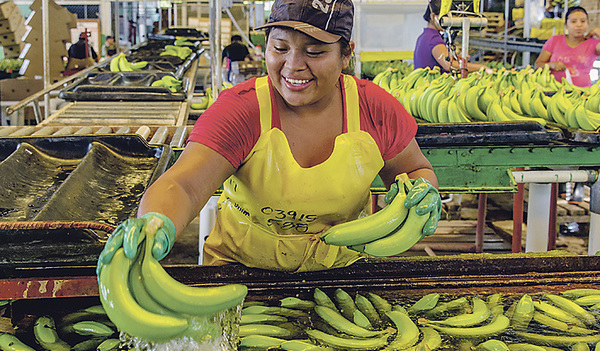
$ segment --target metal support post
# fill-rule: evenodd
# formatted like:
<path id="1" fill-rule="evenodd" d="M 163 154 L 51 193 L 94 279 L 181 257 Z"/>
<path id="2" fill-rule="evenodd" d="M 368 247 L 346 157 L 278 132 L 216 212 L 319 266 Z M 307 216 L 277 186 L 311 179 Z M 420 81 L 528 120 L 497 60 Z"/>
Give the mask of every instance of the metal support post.
<path id="1" fill-rule="evenodd" d="M 548 237 L 549 217 L 550 213 L 548 205 L 550 202 L 551 183 L 531 183 L 529 186 L 529 192 L 526 241 L 526 252 L 543 252 L 547 251 L 548 245 Z"/>
<path id="2" fill-rule="evenodd" d="M 598 181 L 595 181 L 591 187 L 590 196 L 590 224 L 589 233 L 588 254 L 593 255 L 597 254 L 600 250 L 600 185 Z"/>
<path id="3" fill-rule="evenodd" d="M 478 200 L 478 212 L 476 230 L 476 240 L 475 247 L 476 253 L 483 253 L 483 242 L 485 227 L 486 220 L 487 198 L 487 193 L 480 193 Z"/>
<path id="4" fill-rule="evenodd" d="M 513 209 L 513 224 L 512 247 L 512 253 L 520 253 L 522 250 L 522 243 L 521 245 L 522 237 L 523 209 L 524 197 L 524 183 L 517 183 L 517 193 L 514 194 Z M 517 167 L 516 170 L 524 170 L 524 167 Z"/>
<path id="5" fill-rule="evenodd" d="M 547 249 L 548 251 L 556 249 L 557 229 L 556 231 L 557 219 L 557 210 L 558 188 L 558 183 L 551 183 L 551 189 L 549 207 L 549 221 L 548 240 L 548 244 Z"/>
<path id="6" fill-rule="evenodd" d="M 221 89 L 222 82 L 221 75 L 221 50 L 221 27 L 222 19 L 221 0 L 209 0 L 209 20 L 210 24 L 209 33 L 210 44 L 211 66 L 211 81 L 213 96 L 216 100 Z"/>

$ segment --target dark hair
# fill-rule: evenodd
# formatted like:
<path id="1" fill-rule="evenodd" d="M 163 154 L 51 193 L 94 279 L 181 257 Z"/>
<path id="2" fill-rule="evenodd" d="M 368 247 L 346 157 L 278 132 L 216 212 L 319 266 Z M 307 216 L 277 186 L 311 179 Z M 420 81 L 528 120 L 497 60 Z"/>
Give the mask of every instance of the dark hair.
<path id="1" fill-rule="evenodd" d="M 242 37 L 239 35 L 233 35 L 231 38 L 232 43 L 234 41 L 242 41 Z"/>
<path id="2" fill-rule="evenodd" d="M 439 15 L 441 7 L 441 1 L 439 0 L 430 0 L 427 7 L 426 11 L 423 17 L 425 21 L 430 22 L 431 18 L 431 14 Z"/>
<path id="3" fill-rule="evenodd" d="M 106 37 L 106 39 L 113 39 L 113 37 L 109 35 L 109 36 Z"/>
<path id="4" fill-rule="evenodd" d="M 567 12 L 565 18 L 565 23 L 567 22 L 569 17 L 571 13 L 579 11 L 583 12 L 586 16 L 587 17 L 588 17 L 588 13 L 587 12 L 583 7 L 579 6 L 573 6 L 575 7 L 570 7 Z"/>

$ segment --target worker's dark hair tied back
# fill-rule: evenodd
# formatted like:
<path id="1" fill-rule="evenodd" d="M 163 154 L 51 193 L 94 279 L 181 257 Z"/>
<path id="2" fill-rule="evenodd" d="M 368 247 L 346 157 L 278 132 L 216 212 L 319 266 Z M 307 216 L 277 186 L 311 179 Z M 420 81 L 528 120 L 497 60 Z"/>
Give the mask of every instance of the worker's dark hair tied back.
<path id="1" fill-rule="evenodd" d="M 565 23 L 567 22 L 569 17 L 571 13 L 579 11 L 583 12 L 586 16 L 587 17 L 588 17 L 588 13 L 587 12 L 583 7 L 579 6 L 573 6 L 568 9 L 565 18 Z"/>
<path id="2" fill-rule="evenodd" d="M 429 0 L 427 8 L 425 13 L 423 16 L 424 20 L 428 22 L 431 20 L 431 14 L 439 15 L 441 7 L 441 1 L 439 0 Z"/>

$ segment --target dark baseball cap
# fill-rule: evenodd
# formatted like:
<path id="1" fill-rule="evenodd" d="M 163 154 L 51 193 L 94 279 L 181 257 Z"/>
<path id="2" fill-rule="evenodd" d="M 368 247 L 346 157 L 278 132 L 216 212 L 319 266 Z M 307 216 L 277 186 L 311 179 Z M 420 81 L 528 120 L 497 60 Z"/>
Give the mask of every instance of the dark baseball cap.
<path id="1" fill-rule="evenodd" d="M 273 27 L 280 26 L 292 28 L 323 42 L 330 43 L 337 42 L 341 37 L 350 42 L 353 25 L 353 19 L 354 9 L 352 0 L 275 0 L 269 18 L 268 23 L 254 29 L 264 29 L 268 27 Z"/>

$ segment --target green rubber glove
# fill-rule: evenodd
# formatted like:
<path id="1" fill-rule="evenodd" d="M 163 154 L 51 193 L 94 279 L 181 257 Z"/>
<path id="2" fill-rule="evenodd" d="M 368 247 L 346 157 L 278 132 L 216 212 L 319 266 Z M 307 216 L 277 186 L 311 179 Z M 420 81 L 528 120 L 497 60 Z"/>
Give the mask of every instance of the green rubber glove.
<path id="1" fill-rule="evenodd" d="M 427 180 L 421 177 L 414 181 L 412 189 L 407 194 L 405 202 L 405 207 L 410 208 L 416 205 L 416 213 L 422 215 L 430 213 L 430 217 L 423 227 L 423 235 L 427 236 L 433 234 L 437 228 L 437 225 L 440 219 L 442 207 L 441 198 L 437 189 Z"/>
<path id="2" fill-rule="evenodd" d="M 132 259 L 136 256 L 139 244 L 145 236 L 145 227 L 154 217 L 162 221 L 162 225 L 157 229 L 153 244 L 152 251 L 154 257 L 158 260 L 163 259 L 172 248 L 175 241 L 175 227 L 172 221 L 164 215 L 159 213 L 152 212 L 144 215 L 140 218 L 126 220 L 117 226 L 107 241 L 104 248 L 99 256 L 96 271 L 98 278 L 103 267 L 111 261 L 116 251 L 121 247 L 123 247 L 126 257 Z"/>

